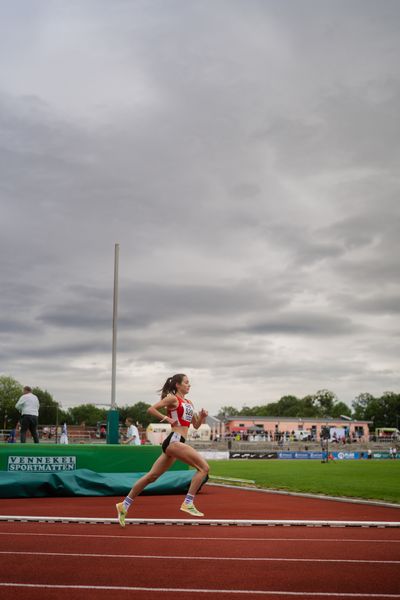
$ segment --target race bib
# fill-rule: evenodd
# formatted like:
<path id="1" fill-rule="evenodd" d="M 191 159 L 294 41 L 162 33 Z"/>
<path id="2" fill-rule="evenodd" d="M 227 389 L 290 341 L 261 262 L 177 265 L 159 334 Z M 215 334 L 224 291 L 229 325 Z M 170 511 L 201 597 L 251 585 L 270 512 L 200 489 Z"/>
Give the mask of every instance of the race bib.
<path id="1" fill-rule="evenodd" d="M 193 417 L 194 411 L 192 404 L 188 403 L 189 402 L 184 402 L 183 405 L 183 414 L 182 416 L 183 420 L 188 421 L 186 422 L 191 422 Z"/>

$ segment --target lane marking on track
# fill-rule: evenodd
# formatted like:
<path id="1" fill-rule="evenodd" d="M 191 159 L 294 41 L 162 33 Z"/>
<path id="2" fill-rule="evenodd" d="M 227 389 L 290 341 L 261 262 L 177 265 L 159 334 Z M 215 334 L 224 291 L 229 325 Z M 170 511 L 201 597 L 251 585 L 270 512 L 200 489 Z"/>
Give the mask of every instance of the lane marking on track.
<path id="1" fill-rule="evenodd" d="M 382 593 L 377 594 L 373 593 L 353 593 L 331 592 L 299 591 L 273 590 L 249 590 L 227 589 L 215 589 L 181 588 L 149 587 L 127 586 L 103 586 L 80 585 L 42 584 L 18 583 L 10 582 L 0 582 L 0 586 L 5 587 L 14 587 L 51 589 L 86 590 L 131 591 L 157 592 L 190 593 L 217 594 L 246 594 L 276 596 L 299 596 L 312 597 L 316 596 L 346 598 L 381 598 L 400 599 L 400 594 Z"/>
<path id="2" fill-rule="evenodd" d="M 240 526 L 286 526 L 329 527 L 357 527 L 366 528 L 370 527 L 391 528 L 400 528 L 400 521 L 347 521 L 325 520 L 274 520 L 240 519 L 169 519 L 151 518 L 141 519 L 137 518 L 135 519 L 125 519 L 126 524 L 140 525 L 185 525 Z M 44 522 L 57 523 L 84 523 L 107 524 L 114 524 L 118 523 L 118 518 L 100 517 L 96 518 L 84 517 L 33 516 L 13 515 L 0 515 L 0 521 Z"/>
<path id="3" fill-rule="evenodd" d="M 259 557 L 232 557 L 210 556 L 182 556 L 160 555 L 121 554 L 80 553 L 42 552 L 24 551 L 0 551 L 0 555 L 12 555 L 66 557 L 91 558 L 142 559 L 146 560 L 150 559 L 169 560 L 180 560 L 178 561 L 191 560 L 222 561 L 273 562 L 310 562 L 327 563 L 376 564 L 400 564 L 400 560 L 382 560 L 360 559 L 333 559 L 311 558 Z"/>
<path id="4" fill-rule="evenodd" d="M 280 542 L 298 542 L 337 543 L 349 542 L 352 543 L 392 543 L 399 544 L 400 540 L 371 539 L 337 538 L 282 538 L 268 537 L 264 538 L 242 537 L 222 537 L 190 536 L 173 536 L 169 535 L 163 536 L 131 535 L 114 535 L 88 534 L 84 533 L 84 538 L 98 538 L 124 540 L 128 539 L 167 540 L 179 540 L 222 541 L 258 541 L 263 542 L 267 541 Z M 61 537 L 82 538 L 82 534 L 54 533 L 21 532 L 10 531 L 6 532 L 0 532 L 0 535 L 9 536 L 18 536 L 27 537 L 25 536 Z"/>

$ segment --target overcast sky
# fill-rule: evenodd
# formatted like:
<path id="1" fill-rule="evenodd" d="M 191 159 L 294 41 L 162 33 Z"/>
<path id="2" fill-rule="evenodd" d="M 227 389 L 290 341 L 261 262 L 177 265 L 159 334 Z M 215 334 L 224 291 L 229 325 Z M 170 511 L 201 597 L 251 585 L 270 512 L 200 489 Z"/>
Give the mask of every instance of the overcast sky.
<path id="1" fill-rule="evenodd" d="M 110 403 L 114 244 L 120 243 L 117 397 L 118 405 L 157 401 L 157 388 L 175 371 L 189 374 L 195 406 L 216 414 L 222 405 L 247 406 L 272 402 L 289 393 L 301 397 L 327 387 L 348 405 L 361 392 L 400 391 L 399 367 L 400 145 L 400 2 L 394 0 L 150 0 L 16 0 L 0 3 L 0 373 L 49 391 L 64 408 L 88 402 Z"/>

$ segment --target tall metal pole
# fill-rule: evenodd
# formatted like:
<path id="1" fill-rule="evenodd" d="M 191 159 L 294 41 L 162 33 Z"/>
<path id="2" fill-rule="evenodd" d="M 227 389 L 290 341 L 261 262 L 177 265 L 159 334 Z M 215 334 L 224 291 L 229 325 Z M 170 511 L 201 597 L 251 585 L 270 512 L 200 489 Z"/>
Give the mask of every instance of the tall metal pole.
<path id="1" fill-rule="evenodd" d="M 57 403 L 56 408 L 56 437 L 55 442 L 57 445 L 58 441 L 58 431 L 59 421 L 58 414 L 59 408 Z"/>
<path id="2" fill-rule="evenodd" d="M 117 335 L 117 321 L 118 299 L 118 278 L 119 256 L 119 244 L 115 243 L 114 264 L 114 286 L 113 309 L 113 323 L 112 346 L 112 374 L 111 397 L 111 409 L 114 410 L 116 409 L 116 357 Z"/>

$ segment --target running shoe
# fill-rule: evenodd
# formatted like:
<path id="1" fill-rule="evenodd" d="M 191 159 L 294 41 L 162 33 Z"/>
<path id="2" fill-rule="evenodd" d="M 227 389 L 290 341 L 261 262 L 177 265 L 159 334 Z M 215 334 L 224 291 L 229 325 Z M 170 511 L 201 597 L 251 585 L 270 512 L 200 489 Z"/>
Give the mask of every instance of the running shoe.
<path id="1" fill-rule="evenodd" d="M 117 503 L 116 506 L 118 517 L 119 522 L 122 527 L 125 527 L 125 519 L 127 512 L 127 511 L 122 502 L 121 503 Z"/>
<path id="2" fill-rule="evenodd" d="M 193 503 L 190 504 L 186 504 L 185 502 L 181 505 L 180 510 L 181 510 L 188 513 L 193 516 L 202 517 L 204 516 L 204 514 L 196 509 L 196 508 Z"/>

